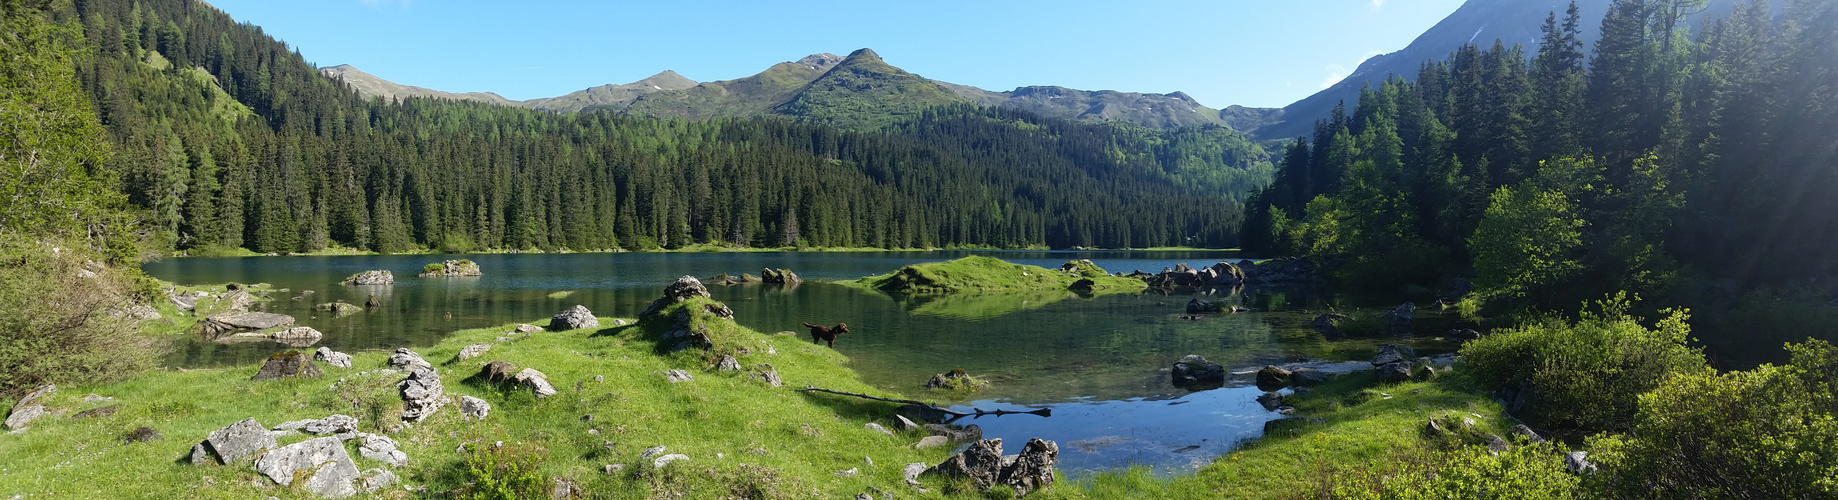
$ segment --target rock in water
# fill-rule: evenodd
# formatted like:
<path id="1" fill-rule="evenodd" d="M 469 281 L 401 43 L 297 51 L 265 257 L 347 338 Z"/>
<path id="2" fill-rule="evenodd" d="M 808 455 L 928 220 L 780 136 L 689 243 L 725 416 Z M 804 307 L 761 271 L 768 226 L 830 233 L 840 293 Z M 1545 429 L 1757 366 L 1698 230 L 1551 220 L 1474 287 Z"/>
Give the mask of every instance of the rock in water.
<path id="1" fill-rule="evenodd" d="M 359 306 L 341 301 L 337 302 L 319 304 L 314 308 L 320 311 L 331 312 L 335 318 L 340 318 L 354 314 L 362 310 Z"/>
<path id="2" fill-rule="evenodd" d="M 1385 313 L 1380 317 L 1386 324 L 1387 332 L 1394 335 L 1406 335 L 1410 334 L 1409 325 L 1414 317 L 1415 307 L 1413 302 L 1406 302 L 1393 310 Z"/>
<path id="3" fill-rule="evenodd" d="M 322 370 L 304 353 L 297 351 L 287 351 L 273 355 L 267 360 L 258 373 L 251 377 L 251 381 L 298 377 L 316 378 L 322 375 Z"/>
<path id="4" fill-rule="evenodd" d="M 1414 350 L 1408 346 L 1403 346 L 1395 344 L 1389 344 L 1380 348 L 1378 352 L 1370 363 L 1375 367 L 1396 362 L 1407 362 L 1416 358 Z"/>
<path id="5" fill-rule="evenodd" d="M 438 410 L 444 398 L 444 389 L 437 373 L 431 368 L 414 367 L 406 379 L 397 384 L 406 403 L 402 416 L 404 421 L 419 421 L 426 418 Z"/>
<path id="6" fill-rule="evenodd" d="M 322 497 L 331 498 L 342 498 L 357 494 L 353 482 L 361 474 L 341 442 L 336 437 L 321 437 L 282 447 L 263 454 L 256 460 L 255 469 L 282 486 L 291 486 L 297 478 L 304 478 L 304 489 Z"/>
<path id="7" fill-rule="evenodd" d="M 388 364 L 391 368 L 399 370 L 412 370 L 416 368 L 428 369 L 432 369 L 432 365 L 416 353 L 407 348 L 398 348 L 392 356 L 388 359 Z"/>
<path id="8" fill-rule="evenodd" d="M 314 353 L 314 361 L 323 362 L 336 367 L 345 368 L 351 368 L 352 364 L 352 359 L 350 355 L 333 351 L 329 348 L 325 347 L 321 347 Z"/>
<path id="9" fill-rule="evenodd" d="M 1256 373 L 1256 384 L 1259 389 L 1265 391 L 1275 391 L 1287 386 L 1291 375 L 1290 371 L 1280 367 L 1274 366 L 1265 366 Z"/>
<path id="10" fill-rule="evenodd" d="M 802 280 L 794 273 L 788 269 L 780 269 L 764 268 L 762 276 L 762 281 L 766 283 L 775 284 L 799 284 Z"/>
<path id="11" fill-rule="evenodd" d="M 1291 385 L 1296 386 L 1309 386 L 1318 385 L 1327 381 L 1332 376 L 1326 372 L 1312 368 L 1300 368 L 1295 370 L 1291 371 L 1289 379 Z"/>
<path id="12" fill-rule="evenodd" d="M 287 315 L 267 313 L 245 312 L 229 312 L 210 315 L 204 320 L 198 323 L 198 328 L 208 337 L 214 337 L 233 332 L 261 330 L 287 327 L 293 325 L 296 319 Z"/>
<path id="13" fill-rule="evenodd" d="M 276 447 L 277 443 L 262 425 L 253 418 L 248 418 L 212 432 L 201 445 L 206 453 L 214 453 L 222 464 L 226 465 L 259 451 Z M 198 465 L 201 458 L 198 450 L 194 448 L 193 463 Z"/>
<path id="14" fill-rule="evenodd" d="M 560 331 L 588 328 L 599 328 L 599 323 L 591 311 L 581 305 L 577 305 L 572 308 L 560 312 L 553 316 L 549 326 L 549 330 Z"/>
<path id="15" fill-rule="evenodd" d="M 673 304 L 689 300 L 696 297 L 707 298 L 711 296 L 704 285 L 694 277 L 685 275 L 679 278 L 665 289 L 664 296 L 656 300 L 641 314 L 641 318 L 650 316 Z"/>
<path id="16" fill-rule="evenodd" d="M 421 273 L 418 277 L 429 278 L 478 277 L 483 275 L 479 265 L 469 260 L 447 260 L 439 264 L 437 269 L 433 269 L 433 265 L 428 266 L 427 272 Z"/>
<path id="17" fill-rule="evenodd" d="M 1224 311 L 1223 304 L 1216 304 L 1202 299 L 1194 298 L 1186 305 L 1186 312 L 1190 314 L 1209 313 L 1219 313 Z"/>
<path id="18" fill-rule="evenodd" d="M 316 343 L 323 338 L 323 334 L 315 329 L 308 327 L 298 326 L 285 329 L 271 335 L 270 338 L 278 342 L 292 346 L 299 347 L 309 346 Z"/>
<path id="19" fill-rule="evenodd" d="M 467 421 L 478 420 L 483 420 L 488 416 L 491 409 L 490 404 L 484 400 L 470 396 L 460 396 L 459 401 L 459 408 Z"/>
<path id="20" fill-rule="evenodd" d="M 1225 370 L 1221 365 L 1208 362 L 1204 357 L 1197 355 L 1186 355 L 1174 364 L 1171 370 L 1172 382 L 1174 386 L 1189 390 L 1200 390 L 1214 388 L 1222 386 L 1225 378 Z"/>
<path id="21" fill-rule="evenodd" d="M 341 283 L 345 285 L 393 285 L 394 281 L 393 274 L 387 270 L 370 270 L 358 274 L 348 278 Z"/>

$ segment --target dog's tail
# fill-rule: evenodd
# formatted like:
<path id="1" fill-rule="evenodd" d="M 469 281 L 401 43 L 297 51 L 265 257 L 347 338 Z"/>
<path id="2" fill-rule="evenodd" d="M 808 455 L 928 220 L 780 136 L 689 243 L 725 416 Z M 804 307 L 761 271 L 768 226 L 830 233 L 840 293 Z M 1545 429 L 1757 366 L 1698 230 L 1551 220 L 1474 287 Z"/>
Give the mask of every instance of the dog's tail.
<path id="1" fill-rule="evenodd" d="M 814 325 L 807 323 L 803 323 L 803 327 L 804 326 L 808 328 L 815 328 L 819 327 L 818 325 Z"/>

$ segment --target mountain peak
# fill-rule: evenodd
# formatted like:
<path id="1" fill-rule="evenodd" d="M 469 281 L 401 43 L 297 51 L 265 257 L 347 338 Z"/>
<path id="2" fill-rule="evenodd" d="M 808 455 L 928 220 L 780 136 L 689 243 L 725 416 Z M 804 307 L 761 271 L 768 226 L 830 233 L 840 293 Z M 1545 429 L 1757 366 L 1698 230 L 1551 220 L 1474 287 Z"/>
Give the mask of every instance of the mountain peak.
<path id="1" fill-rule="evenodd" d="M 796 64 L 820 72 L 826 71 L 843 60 L 843 57 L 828 53 L 820 53 L 807 56 L 794 62 Z"/>
<path id="2" fill-rule="evenodd" d="M 871 59 L 875 61 L 884 61 L 876 52 L 869 48 L 863 48 L 855 51 L 850 54 L 847 59 Z"/>
<path id="3" fill-rule="evenodd" d="M 694 86 L 699 83 L 672 70 L 666 70 L 659 73 L 626 85 L 626 87 L 635 86 L 650 87 L 655 90 L 667 90 L 686 89 Z"/>

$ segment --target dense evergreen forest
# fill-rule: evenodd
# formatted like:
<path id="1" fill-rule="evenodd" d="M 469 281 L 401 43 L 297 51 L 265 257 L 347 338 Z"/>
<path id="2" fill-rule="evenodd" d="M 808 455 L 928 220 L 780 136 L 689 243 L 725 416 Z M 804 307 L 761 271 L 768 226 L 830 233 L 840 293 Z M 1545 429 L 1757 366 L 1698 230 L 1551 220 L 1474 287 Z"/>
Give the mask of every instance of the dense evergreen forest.
<path id="1" fill-rule="evenodd" d="M 370 101 L 321 74 L 285 45 L 203 3 L 189 0 L 78 0 L 55 12 L 58 22 L 80 23 L 91 54 L 77 70 L 116 149 L 110 165 L 132 204 L 148 209 L 155 246 L 210 254 L 240 247 L 259 252 L 308 252 L 340 247 L 384 252 L 497 249 L 586 250 L 673 248 L 702 244 L 745 247 L 1067 247 L 1234 246 L 1242 198 L 1267 183 L 1272 170 L 1263 149 L 1221 126 L 1160 132 L 1124 124 L 1085 124 L 972 106 L 934 108 L 913 119 L 875 130 L 847 130 L 780 119 L 695 122 L 594 113 L 560 114 L 440 100 Z"/>
<path id="2" fill-rule="evenodd" d="M 1250 202 L 1245 247 L 1264 253 L 1298 252 L 1345 260 L 1340 277 L 1374 289 L 1410 283 L 1434 286 L 1470 277 L 1484 299 L 1562 309 L 1614 291 L 1655 292 L 1684 283 L 1736 291 L 1765 287 L 1830 287 L 1838 267 L 1838 148 L 1838 10 L 1831 1 L 1791 0 L 1775 7 L 1761 0 L 1700 28 L 1680 25 L 1679 19 L 1702 1 L 1617 0 L 1601 25 L 1602 38 L 1588 52 L 1579 37 L 1576 8 L 1547 18 L 1538 56 L 1528 61 L 1519 47 L 1469 45 L 1454 52 L 1447 61 L 1425 64 L 1413 83 L 1398 78 L 1362 92 L 1359 102 L 1318 123 L 1313 137 L 1298 138 L 1280 153 L 1277 179 Z"/>

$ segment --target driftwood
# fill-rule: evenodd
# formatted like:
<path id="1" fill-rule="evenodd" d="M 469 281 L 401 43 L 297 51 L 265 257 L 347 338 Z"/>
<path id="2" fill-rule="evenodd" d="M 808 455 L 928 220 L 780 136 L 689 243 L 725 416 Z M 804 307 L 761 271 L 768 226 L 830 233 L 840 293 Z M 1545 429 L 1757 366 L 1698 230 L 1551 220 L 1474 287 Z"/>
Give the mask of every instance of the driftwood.
<path id="1" fill-rule="evenodd" d="M 996 416 L 1015 414 L 1030 414 L 1045 417 L 1051 417 L 1050 408 L 1043 408 L 1031 411 L 987 410 L 972 408 L 973 412 L 964 412 L 938 406 L 923 402 L 912 400 L 879 397 L 862 394 L 811 387 L 797 390 L 807 392 L 820 392 L 861 398 L 880 401 L 916 405 L 945 414 L 954 416 L 953 420 L 967 416 L 978 417 L 987 415 Z"/>

